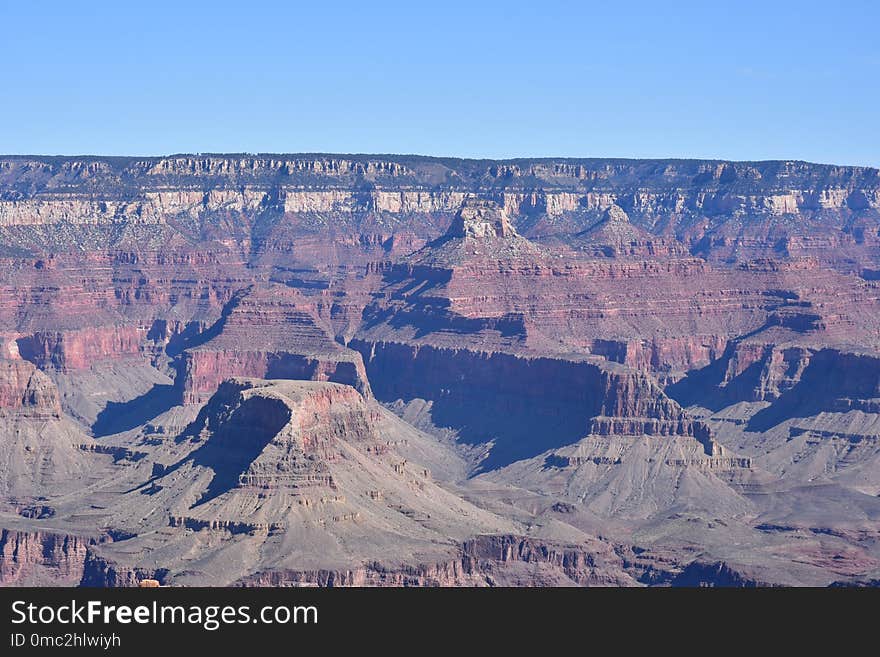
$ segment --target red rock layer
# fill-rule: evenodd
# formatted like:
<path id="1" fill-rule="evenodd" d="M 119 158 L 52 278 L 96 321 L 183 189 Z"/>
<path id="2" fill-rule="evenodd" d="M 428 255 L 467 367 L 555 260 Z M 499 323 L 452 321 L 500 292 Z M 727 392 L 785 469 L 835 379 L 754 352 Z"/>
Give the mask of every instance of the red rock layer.
<path id="1" fill-rule="evenodd" d="M 661 373 L 681 373 L 704 366 L 721 356 L 730 340 L 775 326 L 797 334 L 810 334 L 816 342 L 854 342 L 879 346 L 875 327 L 880 325 L 880 287 L 875 283 L 823 269 L 812 259 L 787 261 L 757 260 L 722 269 L 696 258 L 653 258 L 631 257 L 585 258 L 569 251 L 552 252 L 519 238 L 452 238 L 434 243 L 409 259 L 385 271 L 386 286 L 365 313 L 365 323 L 357 337 L 373 341 L 396 341 L 485 350 L 592 353 L 639 369 Z"/>
<path id="2" fill-rule="evenodd" d="M 75 586 L 79 584 L 83 573 L 89 539 L 71 535 L 40 531 L 29 531 L 9 529 L 1 529 L 0 534 L 0 586 Z"/>
<path id="3" fill-rule="evenodd" d="M 31 258 L 2 259 L 0 269 L 0 332 L 16 340 L 19 354 L 42 367 L 65 371 L 86 368 L 103 361 L 136 357 L 158 363 L 162 352 L 178 334 L 203 330 L 219 318 L 223 307 L 252 277 L 244 272 L 241 257 L 221 248 L 207 252 L 204 246 L 175 245 L 173 238 L 164 252 L 149 244 L 133 245 L 130 250 L 102 249 L 100 243 L 81 254 L 53 253 Z"/>
<path id="4" fill-rule="evenodd" d="M 184 403 L 202 403 L 210 397 L 224 379 L 234 376 L 276 379 L 300 379 L 344 383 L 369 396 L 370 390 L 363 364 L 359 354 L 338 344 L 318 314 L 316 303 L 295 290 L 282 286 L 257 288 L 236 302 L 223 321 L 216 336 L 203 344 L 184 352 L 179 383 Z"/>
<path id="5" fill-rule="evenodd" d="M 135 326 L 102 327 L 97 327 L 63 331 L 38 331 L 31 335 L 17 339 L 18 350 L 21 356 L 43 369 L 49 368 L 64 371 L 88 368 L 93 363 L 108 359 L 119 359 L 141 356 L 146 331 Z"/>

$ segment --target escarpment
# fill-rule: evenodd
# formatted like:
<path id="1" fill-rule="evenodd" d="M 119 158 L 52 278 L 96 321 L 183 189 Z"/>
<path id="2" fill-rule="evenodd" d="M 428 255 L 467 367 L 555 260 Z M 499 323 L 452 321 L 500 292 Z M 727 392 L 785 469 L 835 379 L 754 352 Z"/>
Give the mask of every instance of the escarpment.
<path id="1" fill-rule="evenodd" d="M 880 562 L 876 546 L 880 485 L 880 178 L 876 169 L 793 162 L 583 159 L 466 160 L 409 156 L 205 154 L 147 158 L 0 156 L 0 523 L 5 581 L 129 585 L 147 577 L 169 585 L 421 585 L 753 583 L 823 584 L 869 578 Z"/>
<path id="2" fill-rule="evenodd" d="M 49 532 L 50 531 L 32 532 L 3 528 L 0 532 L 0 586 L 75 586 L 79 584 L 83 575 L 88 547 L 94 540 L 86 537 Z"/>
<path id="3" fill-rule="evenodd" d="M 181 356 L 178 383 L 184 403 L 198 403 L 206 401 L 224 379 L 234 376 L 280 379 L 307 379 L 339 382 L 352 386 L 369 396 L 369 384 L 359 354 L 338 344 L 320 317 L 316 301 L 284 286 L 251 289 L 243 298 L 235 300 L 209 339 L 185 351 Z"/>
<path id="4" fill-rule="evenodd" d="M 528 238 L 573 235 L 591 230 L 609 212 L 628 215 L 638 236 L 622 252 L 677 253 L 679 240 L 687 247 L 718 261 L 773 255 L 784 249 L 792 255 L 816 255 L 829 265 L 849 271 L 876 256 L 880 183 L 875 169 L 808 164 L 803 162 L 760 162 L 596 160 L 519 160 L 500 162 L 394 157 L 208 155 L 161 158 L 1 158 L 0 235 L 14 248 L 25 253 L 40 244 L 64 251 L 74 245 L 163 243 L 182 235 L 189 239 L 214 239 L 241 252 L 270 253 L 293 247 L 292 234 L 318 236 L 316 252 L 347 250 L 338 238 L 353 235 L 382 235 L 388 245 L 396 235 L 432 239 L 442 235 L 463 203 L 474 196 L 494 202 L 510 217 L 511 227 Z M 834 255 L 841 247 L 852 251 L 848 263 Z M 797 222 L 773 222 L 776 217 L 796 217 Z"/>
<path id="5" fill-rule="evenodd" d="M 586 545 L 568 545 L 543 542 L 520 536 L 496 535 L 477 537 L 462 544 L 457 557 L 444 562 L 402 567 L 379 563 L 368 563 L 359 568 L 340 571 L 280 571 L 259 573 L 236 583 L 243 586 L 297 586 L 312 585 L 334 587 L 357 586 L 510 586 L 537 585 L 638 586 L 646 565 L 630 561 L 615 551 L 614 546 L 595 540 Z M 665 573 L 659 577 L 670 577 L 671 573 Z"/>
<path id="6" fill-rule="evenodd" d="M 691 436 L 703 443 L 710 455 L 714 449 L 709 428 L 692 418 L 644 374 L 596 360 L 520 356 L 501 352 L 491 353 L 389 343 L 353 343 L 362 352 L 375 395 L 384 401 L 423 399 L 432 402 L 431 415 L 434 425 L 456 429 L 466 442 L 494 442 L 494 447 L 483 467 L 492 467 L 537 454 L 550 447 L 573 442 L 590 434 Z"/>
<path id="7" fill-rule="evenodd" d="M 447 183 L 448 188 L 474 191 L 482 185 L 495 187 L 505 209 L 540 208 L 554 214 L 628 197 L 626 205 L 642 211 L 681 210 L 687 207 L 704 207 L 713 212 L 736 209 L 778 211 L 876 208 L 878 177 L 875 169 L 811 164 L 802 162 L 747 162 L 635 160 L 520 160 L 493 162 L 431 158 L 252 155 L 242 156 L 210 155 L 157 158 L 48 158 L 4 157 L 0 163 L 0 180 L 8 191 L 4 217 L 11 224 L 23 201 L 35 193 L 65 195 L 110 190 L 118 203 L 95 204 L 96 214 L 125 217 L 132 201 L 121 194 L 133 180 L 141 183 L 153 205 L 176 212 L 197 204 L 247 207 L 247 193 L 221 192 L 213 185 L 225 181 L 256 190 L 321 183 L 329 188 L 343 189 L 359 180 L 374 181 L 375 189 L 348 189 L 346 197 L 395 213 L 443 207 L 435 199 L 442 199 L 455 212 L 463 198 L 427 192 L 426 187 L 442 182 L 445 174 L 452 173 L 456 182 Z M 143 205 L 133 205 L 133 211 L 144 216 Z M 75 216 L 88 217 L 89 213 L 78 211 Z"/>

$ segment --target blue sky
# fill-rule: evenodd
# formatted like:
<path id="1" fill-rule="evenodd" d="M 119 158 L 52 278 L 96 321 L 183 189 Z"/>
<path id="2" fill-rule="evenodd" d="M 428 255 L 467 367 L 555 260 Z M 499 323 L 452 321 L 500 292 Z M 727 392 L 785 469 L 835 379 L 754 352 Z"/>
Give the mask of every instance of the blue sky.
<path id="1" fill-rule="evenodd" d="M 214 1 L 89 2 L 0 0 L 0 153 L 65 154 L 163 154 L 179 152 L 338 152 L 413 153 L 475 157 L 562 156 L 603 157 L 720 157 L 734 159 L 794 159 L 880 166 L 880 3 L 867 1 L 663 2 L 429 2 L 325 2 Z"/>

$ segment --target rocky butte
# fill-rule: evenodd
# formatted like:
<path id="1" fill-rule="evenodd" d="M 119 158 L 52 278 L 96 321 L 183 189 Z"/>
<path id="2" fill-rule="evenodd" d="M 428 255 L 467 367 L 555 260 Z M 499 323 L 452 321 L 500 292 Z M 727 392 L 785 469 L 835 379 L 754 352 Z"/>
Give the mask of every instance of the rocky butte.
<path id="1" fill-rule="evenodd" d="M 0 156 L 0 584 L 135 585 L 146 579 L 169 585 L 616 585 L 860 585 L 880 581 L 880 173 L 876 169 L 804 163 L 594 159 L 472 160 L 402 156 L 208 154 L 145 158 Z"/>

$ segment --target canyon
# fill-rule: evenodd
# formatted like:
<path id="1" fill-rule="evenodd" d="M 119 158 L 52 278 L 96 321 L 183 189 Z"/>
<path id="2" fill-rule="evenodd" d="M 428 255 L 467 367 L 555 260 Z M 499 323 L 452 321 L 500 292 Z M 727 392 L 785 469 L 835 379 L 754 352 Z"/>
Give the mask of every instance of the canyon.
<path id="1" fill-rule="evenodd" d="M 0 172 L 0 584 L 130 586 L 146 578 L 177 586 L 848 586 L 880 581 L 880 170 L 790 161 L 756 162 L 591 159 L 471 160 L 409 156 L 202 154 L 147 158 L 2 156 Z"/>

